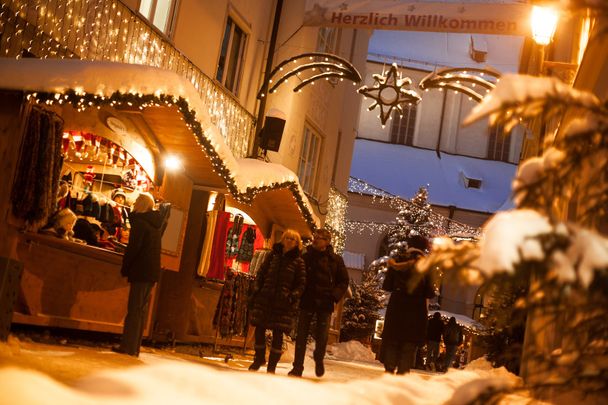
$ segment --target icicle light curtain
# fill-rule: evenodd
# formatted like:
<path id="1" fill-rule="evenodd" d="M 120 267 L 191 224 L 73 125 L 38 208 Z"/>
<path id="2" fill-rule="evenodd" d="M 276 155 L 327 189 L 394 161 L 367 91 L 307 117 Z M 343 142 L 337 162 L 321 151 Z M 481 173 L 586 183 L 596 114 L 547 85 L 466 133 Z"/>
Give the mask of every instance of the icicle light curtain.
<path id="1" fill-rule="evenodd" d="M 30 230 L 35 231 L 44 224 L 54 208 L 55 200 L 62 162 L 61 149 L 63 130 L 63 120 L 54 113 L 35 105 L 29 109 L 29 113 L 26 119 L 26 124 L 17 171 L 11 194 L 12 210 L 14 216 L 26 221 Z"/>
<path id="2" fill-rule="evenodd" d="M 216 125 L 236 158 L 246 157 L 254 126 L 254 118 L 232 95 L 216 84 L 173 46 L 147 22 L 117 0 L 3 0 L 0 6 L 0 56 L 6 57 L 71 58 L 99 61 L 109 61 L 158 67 L 175 72 L 189 80 L 197 90 L 202 100 L 208 107 L 212 122 Z"/>

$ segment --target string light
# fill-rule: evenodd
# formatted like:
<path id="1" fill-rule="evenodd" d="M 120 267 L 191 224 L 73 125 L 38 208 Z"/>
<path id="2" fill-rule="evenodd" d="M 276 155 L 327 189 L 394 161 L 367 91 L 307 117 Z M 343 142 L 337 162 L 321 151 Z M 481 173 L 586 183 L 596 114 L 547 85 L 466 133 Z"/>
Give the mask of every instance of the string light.
<path id="1" fill-rule="evenodd" d="M 453 90 L 457 93 L 462 93 L 468 96 L 469 100 L 481 101 L 485 94 L 481 94 L 474 88 L 478 85 L 484 88 L 486 94 L 495 88 L 495 83 L 499 81 L 500 73 L 490 68 L 483 69 L 475 68 L 468 68 L 465 70 L 461 68 L 444 68 L 429 74 L 420 81 L 419 85 L 420 89 L 427 91 L 431 88 L 436 88 L 441 92 L 444 88 Z"/>
<path id="2" fill-rule="evenodd" d="M 356 91 L 359 93 L 376 101 L 368 107 L 368 111 L 372 111 L 378 106 L 380 110 L 379 118 L 383 128 L 390 117 L 394 108 L 403 114 L 402 106 L 406 103 L 412 103 L 416 104 L 422 99 L 416 91 L 405 89 L 412 84 L 411 78 L 399 78 L 400 76 L 397 72 L 397 65 L 393 63 L 387 75 L 375 74 L 372 76 L 375 82 L 371 88 L 367 86 L 363 86 Z"/>
<path id="3" fill-rule="evenodd" d="M 222 88 L 193 64 L 152 27 L 118 0 L 69 0 L 57 3 L 56 7 L 47 7 L 48 0 L 9 0 L 0 4 L 0 26 L 4 27 L 5 34 L 0 42 L 0 55 L 9 57 L 20 58 L 22 48 L 42 59 L 48 58 L 102 60 L 151 66 L 173 71 L 190 81 L 207 107 L 212 122 L 218 129 L 235 157 L 239 158 L 247 156 L 250 138 L 254 135 L 255 118 Z"/>
<path id="4" fill-rule="evenodd" d="M 340 254 L 344 251 L 346 238 L 346 213 L 348 205 L 348 200 L 346 196 L 341 193 L 335 188 L 331 187 L 329 191 L 327 209 L 328 213 L 325 221 L 325 225 L 332 233 L 332 244 L 336 253 Z"/>
<path id="5" fill-rule="evenodd" d="M 331 54 L 314 52 L 312 53 L 306 53 L 294 56 L 282 62 L 275 67 L 268 76 L 267 80 L 262 86 L 257 96 L 258 99 L 265 97 L 265 94 L 271 94 L 276 92 L 278 87 L 294 75 L 303 81 L 293 89 L 293 92 L 299 93 L 303 87 L 309 84 L 314 85 L 314 82 L 321 79 L 328 79 L 332 77 L 339 77 L 341 82 L 345 78 L 355 83 L 359 83 L 362 79 L 356 68 L 348 61 L 338 56 Z M 300 74 L 309 71 L 316 72 L 303 80 Z M 282 73 L 285 67 L 293 62 L 293 68 L 286 73 Z M 277 80 L 273 79 L 277 74 L 283 74 Z M 304 63 L 303 60 L 308 60 L 313 62 Z M 268 87 L 271 83 L 273 85 L 269 90 Z M 317 61 L 322 58 L 326 61 Z"/>
<path id="6" fill-rule="evenodd" d="M 404 210 L 417 209 L 415 202 L 402 198 L 370 184 L 361 179 L 349 177 L 348 192 L 364 195 L 372 196 L 372 204 L 385 204 L 399 212 Z M 431 211 L 429 220 L 433 225 L 436 230 L 437 235 L 447 235 L 451 237 L 461 237 L 477 239 L 481 238 L 481 230 L 458 222 L 435 212 Z M 349 233 L 363 234 L 364 233 L 383 234 L 399 224 L 394 222 L 354 221 L 349 220 L 345 222 L 345 231 Z"/>

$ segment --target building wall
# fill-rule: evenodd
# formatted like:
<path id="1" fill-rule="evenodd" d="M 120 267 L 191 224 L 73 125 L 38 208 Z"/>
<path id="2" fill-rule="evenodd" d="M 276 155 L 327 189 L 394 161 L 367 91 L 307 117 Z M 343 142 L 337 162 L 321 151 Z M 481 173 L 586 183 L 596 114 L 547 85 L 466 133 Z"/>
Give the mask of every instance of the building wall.
<path id="1" fill-rule="evenodd" d="M 417 108 L 417 112 L 413 146 L 429 149 L 437 149 L 439 141 L 442 152 L 486 159 L 488 146 L 488 122 L 483 120 L 466 127 L 461 124 L 466 117 L 477 104 L 464 95 L 453 91 L 441 91 L 434 89 L 427 91 L 422 90 L 418 87 L 418 83 L 431 72 L 400 66 L 399 71 L 406 77 L 411 78 L 413 83 L 410 89 L 415 90 L 422 98 Z M 388 120 L 384 128 L 378 118 L 379 112 L 378 108 L 368 112 L 368 107 L 374 102 L 370 98 L 361 102 L 357 137 L 385 142 L 390 142 L 391 124 L 393 120 Z M 523 128 L 516 128 L 513 133 L 508 162 L 518 162 L 523 138 Z M 369 87 L 373 86 L 374 82 L 372 75 L 382 73 L 383 69 L 387 71 L 390 66 L 368 60 L 366 69 L 365 84 Z"/>

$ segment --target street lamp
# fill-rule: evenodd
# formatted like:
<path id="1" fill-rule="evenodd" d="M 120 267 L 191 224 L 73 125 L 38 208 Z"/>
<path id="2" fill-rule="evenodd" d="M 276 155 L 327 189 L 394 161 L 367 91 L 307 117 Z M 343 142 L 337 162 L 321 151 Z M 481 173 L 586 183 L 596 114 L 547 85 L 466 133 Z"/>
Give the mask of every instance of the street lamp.
<path id="1" fill-rule="evenodd" d="M 555 32 L 559 15 L 558 11 L 554 8 L 550 7 L 536 6 L 532 7 L 531 21 L 533 38 L 536 43 L 540 45 L 548 45 L 551 41 Z"/>

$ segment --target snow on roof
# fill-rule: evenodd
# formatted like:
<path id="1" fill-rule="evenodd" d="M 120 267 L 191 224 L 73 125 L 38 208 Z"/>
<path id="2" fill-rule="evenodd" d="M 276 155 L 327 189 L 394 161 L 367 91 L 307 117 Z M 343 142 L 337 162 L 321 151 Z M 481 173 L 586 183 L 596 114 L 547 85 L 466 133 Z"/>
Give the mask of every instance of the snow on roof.
<path id="1" fill-rule="evenodd" d="M 481 212 L 492 213 L 509 206 L 511 187 L 511 182 L 516 172 L 517 166 L 513 164 L 442 153 L 439 160 L 435 151 L 360 139 L 356 139 L 355 144 L 350 175 L 403 198 L 412 198 L 421 186 L 429 185 L 429 202 L 434 205 L 449 206 Z M 465 187 L 463 174 L 474 176 L 482 181 L 479 189 Z"/>
<path id="2" fill-rule="evenodd" d="M 352 269 L 364 270 L 365 266 L 365 254 L 361 253 L 357 253 L 348 251 L 344 251 L 342 255 L 344 262 L 346 267 Z"/>
<path id="3" fill-rule="evenodd" d="M 396 63 L 410 67 L 431 71 L 436 67 L 472 67 L 483 68 L 490 66 L 503 73 L 512 72 L 517 72 L 524 38 L 517 36 L 491 35 L 474 34 L 476 39 L 484 38 L 487 51 L 487 58 L 485 62 L 479 63 L 474 61 L 469 54 L 471 43 L 471 34 L 426 32 L 394 31 L 375 30 L 370 40 L 368 50 L 368 60 L 379 62 Z"/>
<path id="4" fill-rule="evenodd" d="M 100 96 L 110 96 L 115 92 L 157 96 L 164 94 L 183 98 L 188 102 L 188 107 L 196 113 L 196 120 L 201 124 L 203 133 L 230 173 L 239 192 L 244 193 L 250 188 L 271 186 L 275 183 L 291 182 L 298 185 L 298 191 L 305 206 L 315 222 L 318 223 L 308 199 L 302 191 L 296 174 L 282 165 L 262 162 L 254 159 L 236 159 L 227 145 L 219 130 L 212 122 L 208 112 L 208 107 L 202 100 L 193 84 L 178 74 L 167 70 L 149 66 L 101 61 L 87 61 L 71 59 L 26 59 L 0 58 L 0 89 L 23 90 L 33 92 L 46 92 L 63 93 L 71 89 L 83 94 L 94 94 Z"/>
<path id="5" fill-rule="evenodd" d="M 454 317 L 457 323 L 458 324 L 463 327 L 477 332 L 482 332 L 486 329 L 484 325 L 473 319 L 465 315 L 452 313 L 447 311 L 439 310 L 429 310 L 428 313 L 429 317 L 433 315 L 436 312 L 440 312 L 441 316 L 444 321 L 450 319 L 448 318 Z"/>

